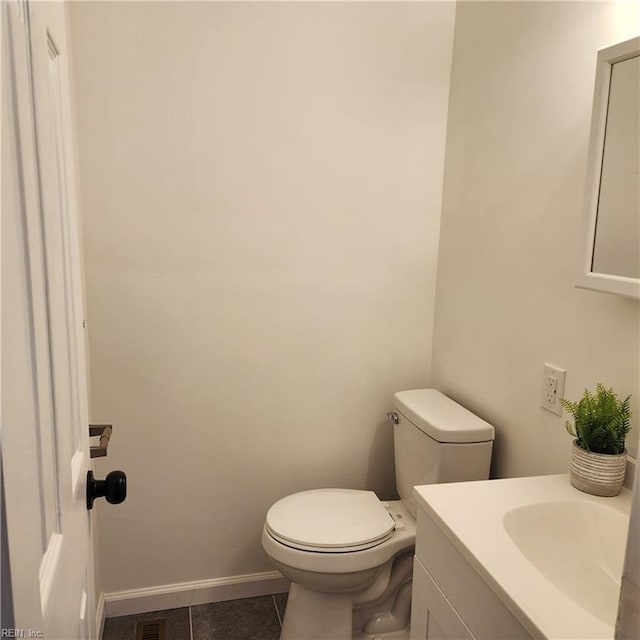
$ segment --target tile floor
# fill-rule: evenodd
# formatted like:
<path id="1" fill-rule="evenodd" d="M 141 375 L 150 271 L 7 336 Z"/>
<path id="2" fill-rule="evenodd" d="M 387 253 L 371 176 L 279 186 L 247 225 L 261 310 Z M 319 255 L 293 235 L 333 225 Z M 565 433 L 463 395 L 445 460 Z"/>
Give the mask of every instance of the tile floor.
<path id="1" fill-rule="evenodd" d="M 161 619 L 165 619 L 166 640 L 278 640 L 287 597 L 287 593 L 200 605 L 106 619 L 103 636 L 103 640 L 136 640 L 136 626 L 138 622 Z"/>

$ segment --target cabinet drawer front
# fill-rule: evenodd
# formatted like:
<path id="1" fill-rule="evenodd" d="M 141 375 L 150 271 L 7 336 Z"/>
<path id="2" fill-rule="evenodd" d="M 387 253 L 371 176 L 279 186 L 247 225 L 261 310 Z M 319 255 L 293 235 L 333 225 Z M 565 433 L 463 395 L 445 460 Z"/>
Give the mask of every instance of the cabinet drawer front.
<path id="1" fill-rule="evenodd" d="M 411 640 L 476 640 L 470 631 L 418 559 L 414 557 L 413 591 L 412 600 Z"/>
<path id="2" fill-rule="evenodd" d="M 416 548 L 416 556 L 431 577 L 455 608 L 460 617 L 478 640 L 513 640 L 528 639 L 532 637 L 490 587 L 428 516 L 419 509 Z"/>

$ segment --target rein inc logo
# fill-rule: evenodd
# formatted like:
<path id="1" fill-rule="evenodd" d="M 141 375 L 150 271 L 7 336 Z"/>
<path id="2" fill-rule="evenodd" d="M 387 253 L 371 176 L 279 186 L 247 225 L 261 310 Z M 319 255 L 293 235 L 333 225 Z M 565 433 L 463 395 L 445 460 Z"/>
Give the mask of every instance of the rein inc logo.
<path id="1" fill-rule="evenodd" d="M 2 628 L 0 631 L 0 638 L 44 638 L 44 633 L 39 630 L 30 629 L 12 628 Z"/>

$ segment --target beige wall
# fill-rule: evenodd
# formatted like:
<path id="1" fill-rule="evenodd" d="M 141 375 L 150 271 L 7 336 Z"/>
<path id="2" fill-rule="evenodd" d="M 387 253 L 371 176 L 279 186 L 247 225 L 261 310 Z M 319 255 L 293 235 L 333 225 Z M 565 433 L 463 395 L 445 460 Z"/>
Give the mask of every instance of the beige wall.
<path id="1" fill-rule="evenodd" d="M 74 3 L 71 13 L 75 66 L 91 358 L 92 420 L 116 424 L 108 458 L 97 465 L 100 475 L 115 467 L 127 471 L 130 489 L 124 505 L 99 505 L 103 587 L 106 592 L 270 570 L 258 540 L 268 505 L 288 493 L 312 487 L 339 486 L 374 489 L 383 497 L 393 496 L 392 434 L 384 419 L 394 391 L 429 384 L 433 306 L 454 7 L 450 4 L 124 3 Z"/>
<path id="2" fill-rule="evenodd" d="M 597 48 L 634 36 L 638 23 L 637 6 L 630 3 L 473 2 L 457 4 L 434 335 L 433 383 L 495 425 L 497 432 L 493 474 L 502 477 L 566 472 L 570 438 L 564 430 L 564 420 L 540 408 L 543 363 L 549 361 L 567 369 L 565 396 L 577 400 L 585 387 L 594 388 L 597 380 L 634 397 L 635 448 L 638 436 L 639 354 L 639 302 L 573 287 L 580 245 L 589 126 Z"/>

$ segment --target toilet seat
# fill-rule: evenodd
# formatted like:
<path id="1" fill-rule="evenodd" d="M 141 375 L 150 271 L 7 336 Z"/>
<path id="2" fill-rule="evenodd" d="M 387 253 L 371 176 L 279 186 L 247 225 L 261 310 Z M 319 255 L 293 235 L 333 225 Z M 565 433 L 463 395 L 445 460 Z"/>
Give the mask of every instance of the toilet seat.
<path id="1" fill-rule="evenodd" d="M 265 528 L 273 538 L 283 544 L 298 550 L 326 553 L 344 553 L 366 550 L 381 544 L 389 539 L 393 534 L 396 524 L 393 518 L 373 492 L 347 489 L 322 489 L 301 492 L 287 496 L 273 505 L 267 514 Z"/>
<path id="2" fill-rule="evenodd" d="M 358 550 L 352 548 L 342 552 L 336 549 L 312 547 L 308 549 L 295 548 L 291 542 L 282 541 L 272 534 L 266 520 L 263 527 L 262 544 L 265 551 L 278 568 L 282 566 L 298 570 L 331 574 L 337 574 L 361 571 L 380 566 L 399 553 L 410 549 L 415 545 L 416 523 L 404 504 L 400 500 L 387 503 L 379 502 L 380 508 L 391 515 L 396 525 L 389 536 L 366 548 Z"/>

